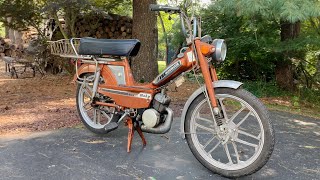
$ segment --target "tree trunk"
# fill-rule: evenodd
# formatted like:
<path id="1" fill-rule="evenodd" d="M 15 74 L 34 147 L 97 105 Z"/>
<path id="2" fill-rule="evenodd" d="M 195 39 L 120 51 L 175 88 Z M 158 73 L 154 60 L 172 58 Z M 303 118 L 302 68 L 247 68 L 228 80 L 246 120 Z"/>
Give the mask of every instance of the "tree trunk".
<path id="1" fill-rule="evenodd" d="M 9 27 L 8 33 L 8 37 L 14 45 L 15 42 L 14 31 L 14 30 L 10 28 Z M 9 17 L 7 18 L 7 22 L 9 22 L 10 23 L 12 19 L 13 18 Z"/>
<path id="2" fill-rule="evenodd" d="M 15 43 L 16 44 L 18 45 L 23 44 L 22 35 L 22 33 L 16 30 L 14 31 Z"/>
<path id="3" fill-rule="evenodd" d="M 157 22 L 157 18 L 155 13 L 149 10 L 149 4 L 155 4 L 157 0 L 133 0 L 133 38 L 139 39 L 141 42 L 141 48 L 139 54 L 134 58 L 133 58 L 131 63 L 134 76 L 136 81 L 145 82 L 150 82 L 157 76 L 158 72 L 157 56 L 158 52 L 157 40 L 158 40 Z"/>
<path id="4" fill-rule="evenodd" d="M 286 90 L 290 90 L 291 91 L 295 89 L 294 80 L 293 75 L 294 77 L 294 67 L 291 60 L 293 52 L 288 51 L 284 53 L 284 57 L 283 61 L 280 61 L 276 63 L 276 68 L 275 72 L 276 80 L 278 86 Z M 280 33 L 281 37 L 281 41 L 285 41 L 294 39 L 298 37 L 300 33 L 301 25 L 300 21 L 299 21 L 295 23 L 291 23 L 287 21 L 281 21 Z"/>
<path id="5" fill-rule="evenodd" d="M 9 27 L 5 26 L 5 38 L 9 38 Z"/>
<path id="6" fill-rule="evenodd" d="M 276 81 L 279 87 L 280 87 L 283 89 L 291 91 L 295 89 L 294 82 L 294 77 L 293 79 L 294 71 L 294 67 L 291 61 L 280 61 L 282 62 L 278 62 L 276 65 L 275 73 Z"/>

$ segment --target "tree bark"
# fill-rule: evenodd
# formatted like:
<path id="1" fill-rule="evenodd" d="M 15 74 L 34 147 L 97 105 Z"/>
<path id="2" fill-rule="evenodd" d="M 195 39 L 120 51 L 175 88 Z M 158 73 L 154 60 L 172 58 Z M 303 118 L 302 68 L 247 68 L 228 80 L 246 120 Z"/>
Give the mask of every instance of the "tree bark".
<path id="1" fill-rule="evenodd" d="M 279 87 L 283 89 L 292 91 L 295 89 L 294 78 L 294 65 L 293 65 L 291 60 L 293 52 L 288 51 L 284 53 L 284 56 L 283 61 L 280 61 L 276 63 L 276 67 L 275 71 L 276 81 Z M 294 39 L 298 37 L 300 33 L 301 25 L 300 21 L 299 21 L 295 23 L 291 23 L 287 21 L 281 21 L 280 30 L 281 30 L 280 34 L 282 43 L 284 41 L 285 41 Z"/>
<path id="2" fill-rule="evenodd" d="M 134 58 L 133 58 L 131 63 L 134 77 L 135 77 L 136 81 L 143 82 L 150 82 L 157 76 L 158 72 L 157 56 L 158 52 L 158 47 L 157 43 L 158 39 L 157 20 L 156 13 L 149 11 L 149 4 L 156 4 L 156 0 L 133 0 L 133 38 L 139 39 L 141 42 L 141 46 L 139 54 Z"/>
<path id="3" fill-rule="evenodd" d="M 9 27 L 5 26 L 5 38 L 9 38 Z"/>

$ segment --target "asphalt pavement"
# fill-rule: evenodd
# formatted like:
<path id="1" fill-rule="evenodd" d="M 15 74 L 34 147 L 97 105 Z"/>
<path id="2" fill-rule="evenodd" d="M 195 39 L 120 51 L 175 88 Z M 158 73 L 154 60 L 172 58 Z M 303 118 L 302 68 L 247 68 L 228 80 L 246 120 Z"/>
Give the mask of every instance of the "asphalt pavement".
<path id="1" fill-rule="evenodd" d="M 191 153 L 185 140 L 180 137 L 179 132 L 180 118 L 175 118 L 172 129 L 169 134 L 161 135 L 145 134 L 147 142 L 147 146 L 143 148 L 140 139 L 136 132 L 133 142 L 131 154 L 126 152 L 127 134 L 127 129 L 122 127 L 104 136 L 99 136 L 95 135 L 83 128 L 73 128 L 61 129 L 56 131 L 37 133 L 30 136 L 19 139 L 14 139 L 0 138 L 0 179 L 73 179 L 77 180 L 84 179 L 149 179 L 147 180 L 162 179 L 166 180 L 175 179 L 226 179 L 209 171 L 200 164 Z M 320 179 L 320 119 L 305 117 L 282 112 L 271 111 L 272 117 L 276 134 L 276 143 L 274 152 L 270 160 L 261 170 L 254 174 L 240 179 Z"/>

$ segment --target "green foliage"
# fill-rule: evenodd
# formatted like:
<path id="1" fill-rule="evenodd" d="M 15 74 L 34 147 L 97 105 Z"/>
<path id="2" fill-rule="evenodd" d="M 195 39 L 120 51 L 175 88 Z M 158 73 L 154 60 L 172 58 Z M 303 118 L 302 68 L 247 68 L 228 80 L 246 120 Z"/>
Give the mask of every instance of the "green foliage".
<path id="1" fill-rule="evenodd" d="M 225 14 L 219 10 L 217 6 L 211 6 L 202 13 L 204 34 L 209 34 L 214 38 L 219 38 L 226 39 L 228 50 L 227 58 L 221 66 L 219 73 L 220 77 L 225 78 L 229 78 L 237 80 L 257 80 L 264 79 L 271 80 L 274 76 L 274 61 L 281 57 L 281 55 L 271 50 L 275 42 L 279 42 L 278 36 L 277 23 L 272 21 L 262 21 L 261 17 L 257 16 L 253 19 L 241 16 L 239 18 L 235 13 Z"/>
<path id="2" fill-rule="evenodd" d="M 225 62 L 217 66 L 220 70 L 218 72 L 220 76 L 225 79 L 234 79 L 247 82 L 243 86 L 259 97 L 286 96 L 291 97 L 291 101 L 294 106 L 299 106 L 303 103 L 308 102 L 320 107 L 319 83 L 320 81 L 320 13 L 320 1 L 309 0 L 305 1 L 291 0 L 270 0 L 266 1 L 244 0 L 227 0 L 229 1 L 216 0 L 213 4 L 203 11 L 203 30 L 214 38 L 222 38 L 226 39 L 228 46 L 228 54 Z M 275 82 L 275 65 L 284 60 L 287 53 L 290 53 L 290 59 L 294 66 L 295 70 L 294 78 L 298 87 L 298 91 L 289 93 L 278 88 Z M 299 22 L 300 27 L 299 36 L 282 42 L 280 36 L 281 24 L 283 21 L 290 22 Z"/>
<path id="3" fill-rule="evenodd" d="M 101 13 L 104 11 L 109 12 L 121 11 L 125 14 L 131 14 L 131 0 L 112 0 L 108 1 L 98 0 L 10 0 L 2 0 L 0 3 L 0 22 L 3 22 L 5 26 L 7 26 L 13 29 L 21 30 L 25 29 L 29 26 L 36 27 L 41 36 L 42 34 L 43 36 L 40 26 L 43 20 L 49 18 L 54 18 L 58 24 L 61 30 L 62 26 L 58 20 L 60 15 L 63 15 L 66 21 L 66 32 L 62 30 L 61 32 L 64 38 L 75 37 L 75 21 L 77 16 L 82 13 L 86 13 L 90 12 Z M 8 20 L 9 17 L 12 20 Z"/>
<path id="4" fill-rule="evenodd" d="M 163 73 L 163 71 L 166 67 L 166 62 L 164 61 L 158 61 L 158 69 L 159 75 L 162 71 Z"/>
<path id="5" fill-rule="evenodd" d="M 319 2 L 310 0 L 298 2 L 285 0 L 279 1 L 274 0 L 264 1 L 245 0 L 235 1 L 237 0 L 223 1 L 219 0 L 203 11 L 202 15 L 203 19 L 203 28 L 205 32 L 215 38 L 222 38 L 226 39 L 228 46 L 228 53 L 226 61 L 222 64 L 218 75 L 224 78 L 230 78 L 238 80 L 258 80 L 269 81 L 275 79 L 274 75 L 275 63 L 283 61 L 286 54 L 290 53 L 291 60 L 297 69 L 295 77 L 301 83 L 305 83 L 310 79 L 308 83 L 312 82 L 313 84 L 318 81 L 317 78 L 320 71 L 316 66 L 319 59 L 317 53 L 320 47 L 320 19 Z M 280 25 L 281 19 L 292 22 L 299 21 L 301 27 L 300 36 L 294 39 L 280 42 Z"/>
<path id="6" fill-rule="evenodd" d="M 5 28 L 2 22 L 0 22 L 0 37 L 4 37 L 5 35 Z"/>
<path id="7" fill-rule="evenodd" d="M 107 0 L 109 1 L 101 0 L 90 0 L 95 6 L 100 8 L 107 12 L 109 12 L 124 15 L 128 16 L 132 16 L 132 0 Z"/>
<path id="8" fill-rule="evenodd" d="M 296 96 L 298 96 L 300 101 L 307 104 L 311 103 L 313 107 L 318 107 L 319 110 L 320 108 L 320 90 L 318 89 L 312 89 L 304 87 L 300 87 L 299 90 L 299 94 Z"/>
<path id="9" fill-rule="evenodd" d="M 41 30 L 39 26 L 42 20 L 41 7 L 37 5 L 35 1 L 19 0 L 3 0 L 5 1 L 0 1 L 0 22 L 4 23 L 4 25 L 13 29 L 16 29 L 21 30 L 25 29 L 29 26 L 34 26 L 37 30 Z"/>
<path id="10" fill-rule="evenodd" d="M 291 93 L 288 92 L 280 89 L 276 84 L 274 81 L 267 82 L 265 81 L 248 81 L 244 82 L 243 88 L 254 94 L 256 96 L 260 98 L 265 97 L 278 97 L 289 96 Z"/>
<path id="11" fill-rule="evenodd" d="M 316 17 L 320 16 L 320 2 L 316 0 L 303 0 L 305 1 L 297 0 L 267 0 L 263 1 L 249 0 L 230 0 L 226 1 L 222 0 L 217 0 L 215 4 L 217 6 L 225 13 L 236 13 L 237 16 L 242 16 L 253 17 L 257 15 L 263 16 L 265 18 L 271 20 L 285 20 L 290 22 L 294 22 L 307 20 L 311 17 Z"/>

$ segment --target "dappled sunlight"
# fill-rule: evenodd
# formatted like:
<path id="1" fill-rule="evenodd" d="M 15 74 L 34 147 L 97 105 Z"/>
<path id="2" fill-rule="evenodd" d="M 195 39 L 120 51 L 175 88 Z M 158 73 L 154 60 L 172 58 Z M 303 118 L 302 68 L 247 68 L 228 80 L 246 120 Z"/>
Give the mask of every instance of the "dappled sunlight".
<path id="1" fill-rule="evenodd" d="M 262 97 L 264 98 L 260 98 L 264 103 L 275 104 L 280 104 L 286 106 L 290 106 L 292 105 L 290 99 L 287 97 Z"/>
<path id="2" fill-rule="evenodd" d="M 275 169 L 269 168 L 268 168 L 264 169 L 264 170 L 261 174 L 262 177 L 271 177 L 269 176 L 274 177 L 278 175 L 278 173 Z"/>
<path id="3" fill-rule="evenodd" d="M 320 147 L 312 146 L 308 145 L 302 146 L 304 145 L 300 145 L 298 146 L 302 148 L 313 149 L 320 149 Z"/>
<path id="4" fill-rule="evenodd" d="M 46 104 L 49 106 L 53 106 L 57 107 L 58 104 L 58 106 L 62 105 L 66 106 L 70 105 L 74 105 L 75 107 L 75 98 L 65 98 L 67 99 L 62 99 L 58 101 L 48 101 Z M 62 103 L 64 104 L 61 104 Z"/>
<path id="5" fill-rule="evenodd" d="M 0 61 L 0 92 L 1 96 L 0 111 L 0 134 L 27 132 L 49 130 L 64 127 L 69 127 L 79 123 L 80 121 L 77 114 L 75 106 L 75 92 L 76 86 L 71 83 L 71 77 L 69 76 L 55 75 L 57 76 L 47 75 L 43 77 L 39 77 L 24 79 L 10 79 L 9 73 L 5 73 L 4 64 Z"/>
<path id="6" fill-rule="evenodd" d="M 302 121 L 302 120 L 293 119 L 293 123 L 294 122 L 300 125 L 307 126 L 317 126 L 317 124 L 315 123 Z"/>

